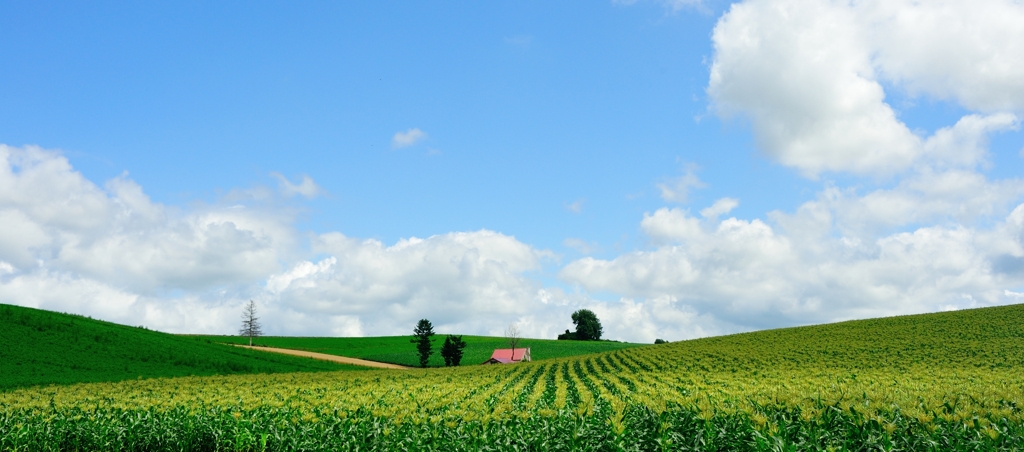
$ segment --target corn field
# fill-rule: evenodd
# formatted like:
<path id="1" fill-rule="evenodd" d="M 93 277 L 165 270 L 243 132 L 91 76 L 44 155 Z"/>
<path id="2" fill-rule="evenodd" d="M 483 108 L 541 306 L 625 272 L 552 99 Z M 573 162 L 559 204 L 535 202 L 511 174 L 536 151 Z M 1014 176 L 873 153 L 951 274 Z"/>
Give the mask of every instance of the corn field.
<path id="1" fill-rule="evenodd" d="M 0 451 L 137 450 L 232 450 L 259 451 L 308 450 L 734 450 L 1023 450 L 1024 442 L 1024 356 L 1017 323 L 1012 326 L 980 325 L 978 333 L 936 342 L 905 344 L 896 332 L 883 339 L 828 329 L 793 329 L 622 350 L 615 352 L 512 365 L 400 371 L 341 372 L 174 378 L 27 388 L 0 394 Z M 796 347 L 811 334 L 818 342 Z M 1019 307 L 1004 323 L 1018 322 Z M 901 328 L 910 339 L 915 328 Z"/>
<path id="2" fill-rule="evenodd" d="M 1022 446 L 1022 378 L 1011 371 L 965 373 L 925 371 L 906 375 L 869 372 L 851 376 L 825 373 L 754 378 L 723 375 L 708 377 L 673 371 L 652 354 L 638 350 L 556 362 L 447 371 L 396 371 L 237 376 L 161 379 L 29 389 L 1 395 L 0 433 L 2 450 L 346 450 L 350 449 L 545 450 L 781 450 L 786 444 L 802 450 L 1013 450 Z"/>

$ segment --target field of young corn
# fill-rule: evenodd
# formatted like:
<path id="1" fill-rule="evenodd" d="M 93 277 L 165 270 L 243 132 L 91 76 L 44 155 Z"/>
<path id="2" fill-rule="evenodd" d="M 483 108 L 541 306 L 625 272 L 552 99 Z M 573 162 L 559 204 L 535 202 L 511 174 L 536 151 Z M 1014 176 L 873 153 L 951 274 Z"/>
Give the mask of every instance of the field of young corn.
<path id="1" fill-rule="evenodd" d="M 959 312 L 738 335 L 525 364 L 418 370 L 311 373 L 159 379 L 30 388 L 0 394 L 0 450 L 29 451 L 56 450 L 644 450 L 1024 450 L 1024 337 L 1021 307 L 984 310 L 982 320 Z"/>

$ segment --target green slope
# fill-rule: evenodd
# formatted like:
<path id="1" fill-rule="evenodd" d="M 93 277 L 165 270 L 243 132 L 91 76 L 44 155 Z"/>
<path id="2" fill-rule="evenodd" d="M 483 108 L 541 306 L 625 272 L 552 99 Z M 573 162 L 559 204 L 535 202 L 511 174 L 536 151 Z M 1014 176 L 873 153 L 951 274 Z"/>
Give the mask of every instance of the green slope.
<path id="1" fill-rule="evenodd" d="M 410 366 L 418 366 L 418 354 L 410 336 L 394 336 L 354 338 L 316 337 L 261 337 L 255 342 L 260 345 L 316 352 L 364 359 Z M 639 344 L 605 341 L 565 341 L 538 339 L 523 339 L 521 346 L 530 348 L 532 359 L 536 361 L 630 348 L 645 345 Z M 499 337 L 477 336 L 466 336 L 462 338 L 467 344 L 461 365 L 475 365 L 489 359 L 495 348 L 509 348 L 506 339 Z M 440 349 L 446 335 L 439 334 L 435 336 L 434 350 L 429 365 L 439 367 L 445 364 L 440 354 Z M 235 336 L 201 336 L 213 342 L 247 344 L 249 339 Z"/>
<path id="2" fill-rule="evenodd" d="M 897 372 L 913 368 L 956 369 L 1024 369 L 1024 304 L 937 313 L 859 320 L 829 324 L 761 331 L 685 341 L 664 345 L 653 346 L 665 360 L 676 366 L 689 369 L 723 372 L 784 373 L 794 370 L 839 368 L 852 370 L 863 369 L 891 370 Z"/>
<path id="3" fill-rule="evenodd" d="M 236 348 L 214 343 L 200 338 L 174 335 L 90 319 L 83 317 L 9 305 L 0 304 L 0 390 L 33 385 L 109 381 L 155 377 L 308 371 L 322 371 L 363 368 L 309 359 Z"/>
<path id="4" fill-rule="evenodd" d="M 105 450 L 112 444 L 133 444 L 136 450 L 259 449 L 274 450 L 479 450 L 487 448 L 500 450 L 913 451 L 1024 451 L 1024 304 L 999 307 L 772 330 L 641 347 L 506 366 L 468 366 L 446 369 L 218 377 L 27 389 L 0 393 L 0 450 Z M 372 338 L 385 351 L 406 338 Z M 276 338 L 291 341 L 290 346 L 324 339 Z"/>

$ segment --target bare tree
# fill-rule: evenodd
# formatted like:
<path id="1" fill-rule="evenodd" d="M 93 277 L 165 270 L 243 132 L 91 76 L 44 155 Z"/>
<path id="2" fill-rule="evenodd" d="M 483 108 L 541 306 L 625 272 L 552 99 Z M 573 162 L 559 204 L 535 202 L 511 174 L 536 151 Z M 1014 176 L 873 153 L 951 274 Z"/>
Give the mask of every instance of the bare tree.
<path id="1" fill-rule="evenodd" d="M 509 325 L 505 331 L 504 335 L 512 350 L 512 358 L 514 361 L 514 354 L 516 347 L 520 344 L 522 340 L 522 336 L 516 324 L 513 323 Z"/>
<path id="2" fill-rule="evenodd" d="M 253 346 L 253 339 L 262 335 L 261 325 L 259 324 L 259 319 L 256 315 L 256 306 L 254 301 L 250 300 L 243 310 L 242 323 L 242 327 L 239 334 L 244 337 L 249 336 L 249 346 Z"/>

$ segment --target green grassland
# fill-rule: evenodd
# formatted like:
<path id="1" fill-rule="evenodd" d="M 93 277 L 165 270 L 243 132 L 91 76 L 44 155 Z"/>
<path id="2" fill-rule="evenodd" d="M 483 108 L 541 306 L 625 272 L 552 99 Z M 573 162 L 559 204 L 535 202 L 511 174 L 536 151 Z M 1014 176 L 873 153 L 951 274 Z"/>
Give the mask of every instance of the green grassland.
<path id="1" fill-rule="evenodd" d="M 265 353 L 217 344 L 198 338 L 178 336 L 71 315 L 9 305 L 0 305 L 0 390 L 32 385 L 80 383 L 174 376 L 342 370 L 364 368 L 283 355 Z"/>
<path id="2" fill-rule="evenodd" d="M 259 345 L 308 351 L 409 366 L 418 366 L 419 361 L 415 344 L 411 343 L 412 335 L 354 338 L 310 337 L 286 337 L 270 336 L 257 338 L 255 344 Z M 606 341 L 564 341 L 540 339 L 523 339 L 519 347 L 531 349 L 531 356 L 534 361 L 611 351 L 641 346 L 641 344 Z M 463 339 L 467 344 L 461 364 L 462 366 L 480 364 L 490 358 L 495 348 L 510 348 L 505 338 L 497 337 L 464 335 Z M 439 352 L 445 336 L 440 334 L 435 337 L 433 352 L 428 366 L 437 367 L 445 366 Z M 237 344 L 248 344 L 248 338 L 236 336 L 200 336 L 204 339 L 214 342 Z"/>
<path id="3" fill-rule="evenodd" d="M 999 307 L 772 330 L 535 361 L 523 364 L 429 369 L 216 376 L 28 388 L 0 393 L 0 450 L 446 450 L 520 450 L 869 451 L 1024 451 L 1024 304 Z"/>

